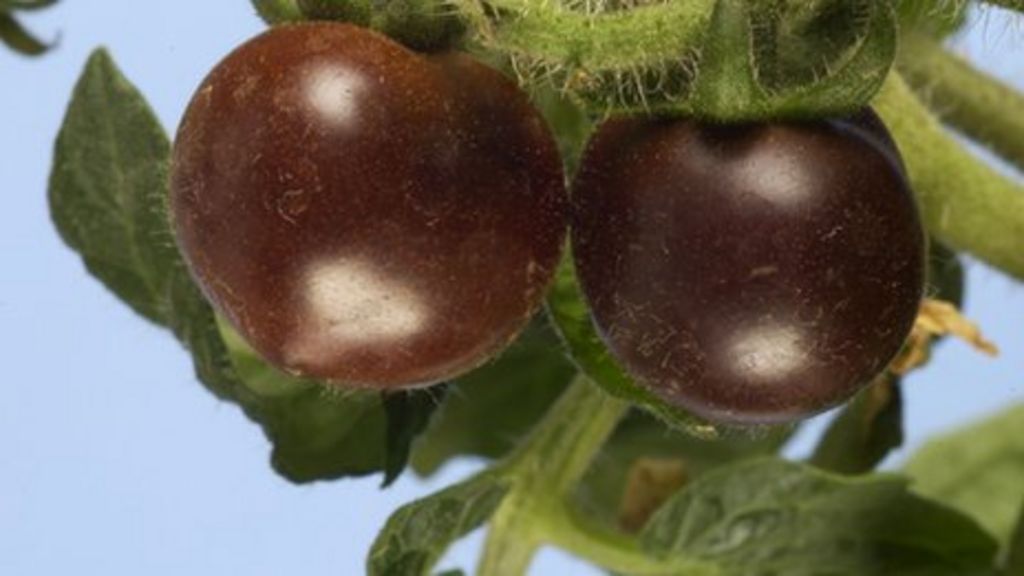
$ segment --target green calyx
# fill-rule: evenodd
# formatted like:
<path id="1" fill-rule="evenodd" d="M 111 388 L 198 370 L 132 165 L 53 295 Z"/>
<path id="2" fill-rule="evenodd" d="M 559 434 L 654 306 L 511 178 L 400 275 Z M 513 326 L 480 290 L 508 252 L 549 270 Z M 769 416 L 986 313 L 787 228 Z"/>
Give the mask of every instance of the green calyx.
<path id="1" fill-rule="evenodd" d="M 684 0 L 636 1 L 594 0 L 294 0 L 303 18 L 343 21 L 373 28 L 415 49 L 429 52 L 465 45 L 509 60 L 523 84 L 554 86 L 595 115 L 630 113 L 691 116 L 726 122 L 784 118 L 810 118 L 844 114 L 863 106 L 879 89 L 895 59 L 898 31 L 897 15 L 890 2 L 882 0 Z"/>

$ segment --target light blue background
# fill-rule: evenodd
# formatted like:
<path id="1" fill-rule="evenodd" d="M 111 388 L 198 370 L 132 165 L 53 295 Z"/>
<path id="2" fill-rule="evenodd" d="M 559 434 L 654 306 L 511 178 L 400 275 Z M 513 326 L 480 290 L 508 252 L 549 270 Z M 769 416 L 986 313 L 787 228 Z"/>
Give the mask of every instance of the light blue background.
<path id="1" fill-rule="evenodd" d="M 105 43 L 129 78 L 141 88 L 167 127 L 173 128 L 195 86 L 210 67 L 232 47 L 263 28 L 245 0 L 146 2 L 123 0 L 68 1 L 24 21 L 44 36 L 63 35 L 59 49 L 44 58 L 30 61 L 0 50 L 0 358 L 4 369 L 0 392 L 0 574 L 11 576 L 81 574 L 127 575 L 248 574 L 358 575 L 375 532 L 395 506 L 465 476 L 477 463 L 458 462 L 427 483 L 407 476 L 388 492 L 379 491 L 377 478 L 295 488 L 276 477 L 267 465 L 268 445 L 257 428 L 232 406 L 221 404 L 194 382 L 188 358 L 169 335 L 139 319 L 86 274 L 78 258 L 61 244 L 48 218 L 45 194 L 52 145 L 72 87 L 88 52 Z M 918 446 L 926 436 L 1024 399 L 1021 377 L 1024 364 L 1024 292 L 1004 277 L 979 265 L 971 265 L 967 311 L 1004 350 L 996 361 L 972 353 L 961 343 L 944 344 L 930 369 L 908 383 L 908 446 Z M 958 46 L 1003 77 L 1024 86 L 1024 19 L 1012 25 L 993 10 Z M 546 551 L 534 566 L 533 574 L 595 574 L 561 555 Z M 479 533 L 449 555 L 444 565 L 472 567 Z M 811 434 L 804 434 L 790 452 L 799 456 L 810 447 Z"/>

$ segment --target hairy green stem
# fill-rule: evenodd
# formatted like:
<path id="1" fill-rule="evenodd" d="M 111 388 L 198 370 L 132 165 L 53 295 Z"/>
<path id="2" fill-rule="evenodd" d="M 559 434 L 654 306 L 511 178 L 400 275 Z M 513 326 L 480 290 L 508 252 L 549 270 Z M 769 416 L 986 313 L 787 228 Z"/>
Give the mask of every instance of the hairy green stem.
<path id="1" fill-rule="evenodd" d="M 919 34 L 907 34 L 904 39 L 898 64 L 901 72 L 914 91 L 946 122 L 988 147 L 1008 161 L 1024 170 L 1024 95 L 973 67 L 966 61 L 951 54 L 937 41 Z"/>
<path id="2" fill-rule="evenodd" d="M 917 98 L 898 74 L 892 74 L 875 100 L 875 105 L 897 141 L 906 162 L 911 183 L 917 195 L 925 223 L 931 233 L 954 249 L 966 251 L 1018 278 L 1024 277 L 1024 186 L 1000 174 L 967 151 L 945 131 L 938 121 Z"/>
<path id="3" fill-rule="evenodd" d="M 692 0 L 651 4 L 627 10 L 591 14 L 566 9 L 560 3 L 543 0 L 489 0 L 490 16 L 482 9 L 480 0 L 454 0 L 453 4 L 475 23 L 474 27 L 484 35 L 483 41 L 503 51 L 528 55 L 530 58 L 571 65 L 585 71 L 589 69 L 634 69 L 650 63 L 682 58 L 696 47 L 710 20 L 716 0 Z"/>
<path id="4" fill-rule="evenodd" d="M 584 377 L 580 375 L 547 414 L 527 440 L 500 466 L 513 485 L 493 517 L 478 573 L 482 576 L 519 576 L 525 572 L 537 548 L 550 538 L 555 531 L 545 529 L 546 519 L 563 511 L 565 498 L 576 484 L 628 408 L 628 403 L 611 397 Z"/>

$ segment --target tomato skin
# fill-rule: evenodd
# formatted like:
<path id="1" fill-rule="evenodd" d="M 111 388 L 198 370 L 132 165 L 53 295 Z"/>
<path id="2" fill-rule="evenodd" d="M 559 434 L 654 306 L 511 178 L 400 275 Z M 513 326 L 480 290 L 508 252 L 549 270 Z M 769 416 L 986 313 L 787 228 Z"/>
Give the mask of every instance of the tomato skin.
<path id="1" fill-rule="evenodd" d="M 278 26 L 242 45 L 216 66 L 195 94 L 179 129 L 173 156 L 170 205 L 176 238 L 193 274 L 212 303 L 265 359 L 291 373 L 325 379 L 346 387 L 396 388 L 432 384 L 458 375 L 486 361 L 515 337 L 538 307 L 561 254 L 567 223 L 567 200 L 560 158 L 548 129 L 513 81 L 462 54 L 421 56 L 373 32 L 343 23 Z"/>
<path id="2" fill-rule="evenodd" d="M 874 130 L 851 121 L 723 126 L 703 125 L 693 121 L 632 118 L 607 121 L 590 141 L 573 187 L 572 245 L 579 279 L 596 325 L 611 352 L 636 379 L 670 403 L 712 421 L 742 425 L 786 422 L 811 415 L 843 402 L 883 369 L 899 350 L 911 328 L 923 294 L 925 240 L 919 216 L 896 153 Z"/>

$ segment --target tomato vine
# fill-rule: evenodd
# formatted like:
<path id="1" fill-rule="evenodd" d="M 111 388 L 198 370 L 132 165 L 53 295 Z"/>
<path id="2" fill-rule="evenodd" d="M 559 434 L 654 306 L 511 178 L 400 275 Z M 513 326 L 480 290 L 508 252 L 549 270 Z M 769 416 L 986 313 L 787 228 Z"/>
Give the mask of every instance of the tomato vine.
<path id="1" fill-rule="evenodd" d="M 175 201 L 196 201 L 199 178 L 183 178 L 181 155 L 172 162 L 170 143 L 139 93 L 122 77 L 107 53 L 99 50 L 86 66 L 58 141 L 50 196 L 55 222 L 68 244 L 81 253 L 89 269 L 140 314 L 171 331 L 193 354 L 197 375 L 214 393 L 241 406 L 273 442 L 276 470 L 298 482 L 383 471 L 388 482 L 404 469 L 417 437 L 435 450 L 414 468 L 428 472 L 454 454 L 471 453 L 495 459 L 477 476 L 398 510 L 379 535 L 367 563 L 371 576 L 429 574 L 449 544 L 481 525 L 490 525 L 478 572 L 483 576 L 522 575 L 539 547 L 552 544 L 621 574 L 742 574 L 753 563 L 768 573 L 811 573 L 827 562 L 836 574 L 985 573 L 995 569 L 997 551 L 1019 566 L 1022 546 L 1009 550 L 1011 534 L 986 531 L 967 515 L 913 492 L 898 477 L 869 473 L 902 438 L 902 375 L 884 373 L 836 418 L 811 462 L 803 464 L 773 458 L 793 427 L 734 429 L 704 422 L 637 383 L 606 345 L 610 329 L 595 321 L 571 256 L 554 272 L 564 221 L 556 221 L 545 258 L 523 258 L 527 279 L 541 286 L 555 273 L 546 308 L 505 356 L 469 375 L 485 353 L 460 367 L 398 382 L 432 383 L 451 376 L 450 386 L 427 391 L 341 392 L 322 381 L 276 371 L 208 305 L 209 295 L 249 341 L 273 332 L 242 317 L 254 311 L 232 290 L 222 289 L 223 269 L 206 273 L 202 293 L 172 245 L 166 191 L 170 171 Z M 501 98 L 476 87 L 458 95 L 455 79 L 472 67 L 492 80 L 500 75 L 450 51 L 469 53 L 513 75 L 552 126 L 570 177 L 594 128 L 611 116 L 632 115 L 719 125 L 822 121 L 875 107 L 900 151 L 895 153 L 885 128 L 844 128 L 843 136 L 870 142 L 895 180 L 909 180 L 932 245 L 930 280 L 938 297 L 958 300 L 962 281 L 955 253 L 966 253 L 1024 280 L 1024 186 L 970 154 L 946 129 L 950 126 L 1024 170 L 1024 96 L 949 52 L 942 39 L 963 25 L 967 2 L 854 0 L 252 0 L 261 18 L 281 27 L 308 20 L 345 21 L 345 45 L 383 43 L 413 63 L 440 62 L 394 96 L 393 117 L 437 105 L 423 126 L 370 131 L 405 144 L 427 140 L 434 146 L 406 147 L 395 157 L 416 158 L 423 149 L 445 161 L 485 143 L 513 164 L 542 150 L 557 168 L 554 142 L 516 144 L 508 134 L 544 124 L 531 110 L 484 140 L 472 132 L 496 116 L 484 107 L 502 98 L 527 109 L 526 100 L 506 79 Z M 280 103 L 261 91 L 258 110 L 241 101 L 253 96 L 247 71 L 219 95 L 232 115 L 253 112 L 231 130 L 217 131 L 202 123 L 174 145 L 184 156 L 195 139 L 247 132 L 249 146 Z M 195 151 L 192 164 L 217 175 L 224 165 L 249 167 L 267 189 L 295 176 L 258 162 L 286 154 L 255 152 L 236 142 L 214 143 Z M 637 455 L 682 459 L 687 467 L 666 495 L 634 482 L 626 472 L 658 470 Z M 265 194 L 244 207 L 233 194 L 253 186 L 246 180 L 216 187 L 228 207 L 189 231 L 204 234 L 248 209 L 262 216 L 269 201 Z M 613 522 L 625 493 L 647 498 L 637 531 Z M 434 266 L 446 296 L 466 290 L 493 304 L 493 293 Z M 504 345 L 542 299 L 540 287 L 530 285 L 530 300 L 509 314 L 516 322 L 498 338 Z M 0 0 L 0 37 L 11 43 L 10 13 L 50 3 Z M 409 199 L 416 178 L 386 166 L 378 175 Z M 528 209 L 477 218 L 492 224 L 506 216 L 524 229 L 541 217 Z M 339 166 L 335 141 L 326 136 L 315 148 L 322 166 Z M 302 234 L 284 226 L 285 234 L 252 250 L 261 256 Z M 398 268 L 432 263 L 440 251 L 425 248 Z M 267 314 L 275 323 L 296 299 L 286 294 Z M 352 356 L 376 369 L 382 365 L 359 343 Z M 356 172 L 374 159 L 350 154 L 344 172 Z M 1024 13 L 1021 0 L 988 0 L 984 3 Z M 194 267 L 211 262 L 210 250 L 186 254 Z M 487 385 L 505 378 L 524 388 L 512 393 Z M 220 237 L 214 244 L 231 257 L 243 250 Z M 440 182 L 450 173 L 424 170 L 409 174 Z M 594 229 L 607 234 L 606 212 L 595 210 Z M 546 182 L 561 195 L 562 176 L 552 170 Z M 479 442 L 449 445 L 456 434 L 479 436 Z M 304 43 L 288 40 L 271 51 L 276 56 Z M 615 471 L 595 480 L 587 473 L 598 465 Z M 487 189 L 481 175 L 462 197 Z M 362 29 L 367 27 L 406 45 L 401 48 Z M 215 90 L 208 85 L 197 97 L 201 108 Z M 308 160 L 302 142 L 284 147 Z M 518 171 L 500 178 L 514 192 Z M 189 217 L 198 222 L 208 206 L 197 206 Z M 279 69 L 295 73 L 301 63 L 283 62 Z M 911 341 L 904 352 L 927 358 Z M 491 245 L 491 260 L 510 255 Z M 498 204 L 481 194 L 477 208 Z M 369 204 L 359 197 L 345 214 Z"/>

